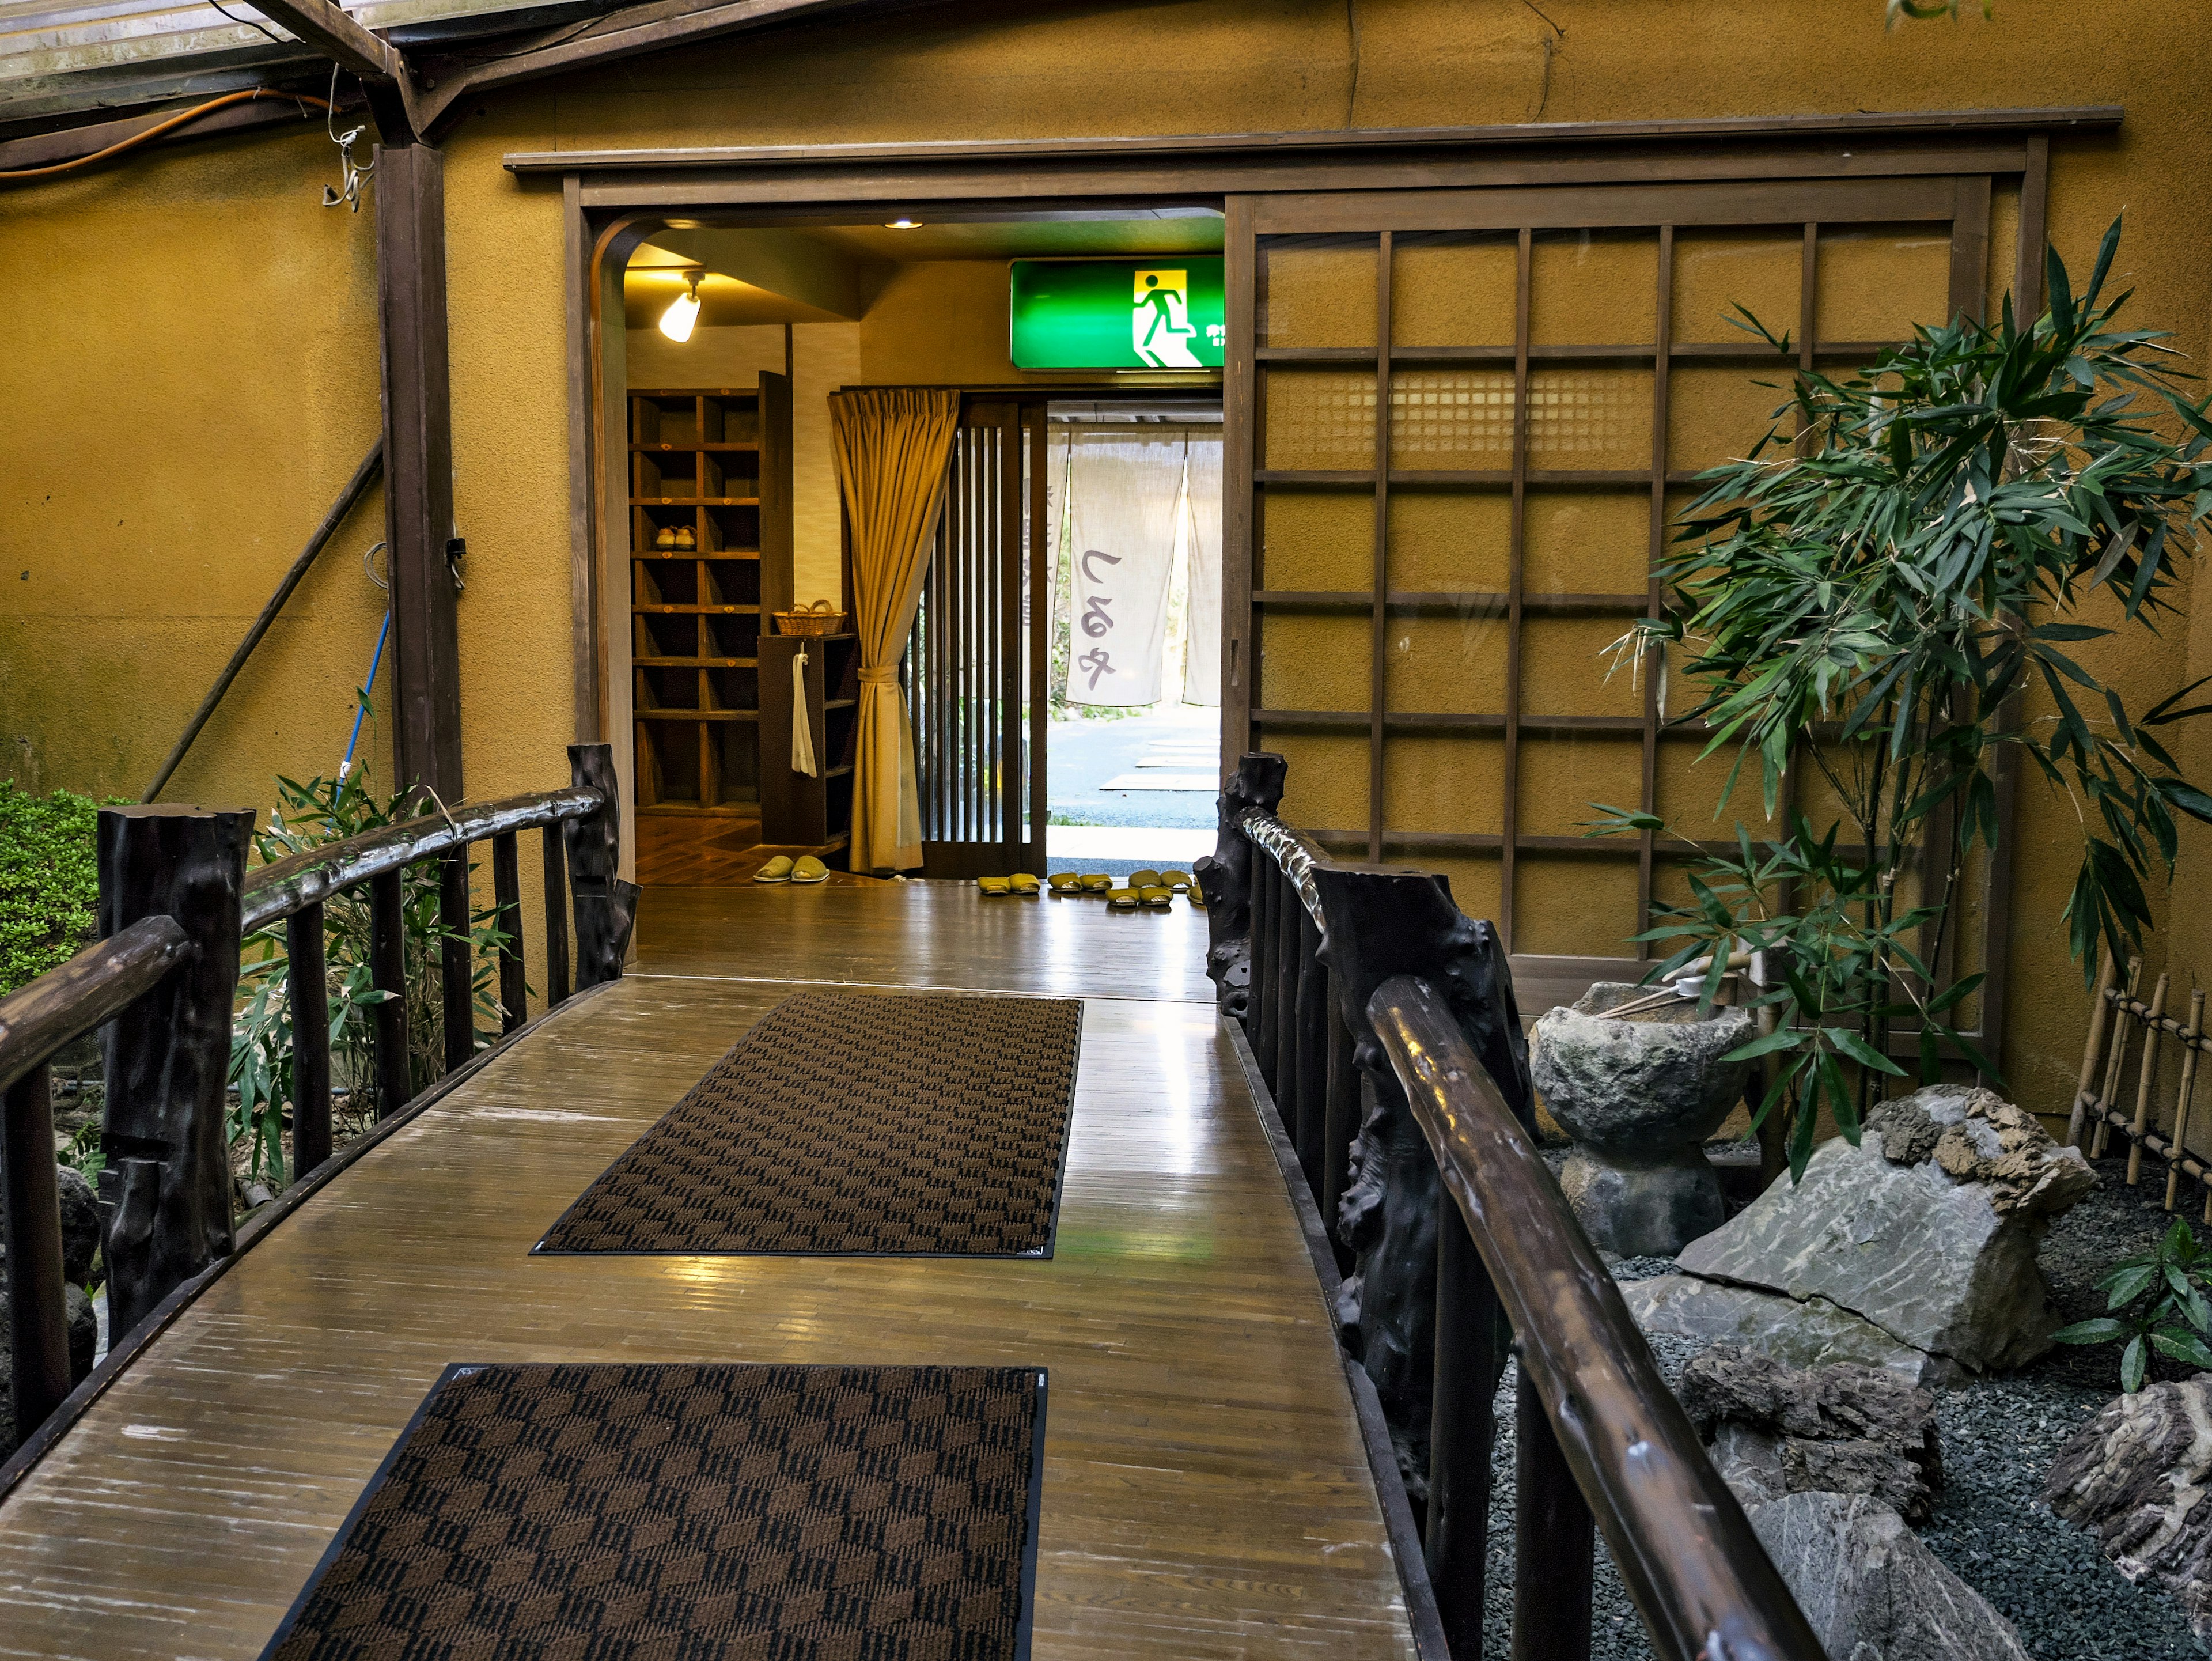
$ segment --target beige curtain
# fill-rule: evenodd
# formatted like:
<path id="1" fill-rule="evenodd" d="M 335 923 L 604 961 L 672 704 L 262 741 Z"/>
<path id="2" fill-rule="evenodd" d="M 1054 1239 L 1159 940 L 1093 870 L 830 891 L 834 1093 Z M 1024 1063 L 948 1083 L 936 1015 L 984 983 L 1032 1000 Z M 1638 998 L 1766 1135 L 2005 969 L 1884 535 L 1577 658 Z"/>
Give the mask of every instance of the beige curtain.
<path id="1" fill-rule="evenodd" d="M 835 393 L 830 398 L 834 452 L 850 534 L 860 662 L 850 860 L 854 871 L 907 870 L 922 863 L 914 740 L 909 715 L 897 682 L 897 666 L 915 618 L 942 505 L 944 480 L 958 422 L 959 394 L 952 391 L 894 388 Z"/>

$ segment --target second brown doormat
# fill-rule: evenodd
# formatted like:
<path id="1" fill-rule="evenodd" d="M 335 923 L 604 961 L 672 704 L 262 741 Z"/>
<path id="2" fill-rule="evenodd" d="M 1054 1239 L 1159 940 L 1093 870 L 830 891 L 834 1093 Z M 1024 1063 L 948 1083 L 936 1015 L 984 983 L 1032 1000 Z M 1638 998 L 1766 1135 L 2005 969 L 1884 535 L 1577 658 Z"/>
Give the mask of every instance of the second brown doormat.
<path id="1" fill-rule="evenodd" d="M 586 1191 L 538 1244 L 536 1252 L 1050 1256 L 1080 1037 L 1080 1001 L 950 995 L 808 992 L 781 1002 Z"/>

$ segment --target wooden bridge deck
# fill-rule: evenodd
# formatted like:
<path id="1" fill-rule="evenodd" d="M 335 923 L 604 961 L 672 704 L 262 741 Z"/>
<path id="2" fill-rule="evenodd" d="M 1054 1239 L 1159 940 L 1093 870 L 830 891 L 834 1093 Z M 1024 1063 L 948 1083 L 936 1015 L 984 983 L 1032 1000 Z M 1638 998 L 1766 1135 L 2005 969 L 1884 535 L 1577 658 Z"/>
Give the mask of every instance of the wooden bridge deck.
<path id="1" fill-rule="evenodd" d="M 907 885 L 811 890 L 658 891 L 647 896 L 637 973 L 565 1010 L 364 1157 L 249 1251 L 151 1345 L 0 1507 L 0 1657 L 255 1657 L 422 1396 L 449 1361 L 581 1360 L 1034 1363 L 1051 1369 L 1036 1596 L 1036 1657 L 1410 1657 L 1413 1646 L 1356 1421 L 1292 1209 L 1202 976 L 1202 917 L 1110 915 L 1093 902 L 981 900 L 970 887 Z M 1084 995 L 1087 1007 L 1056 1256 L 1048 1262 L 702 1257 L 529 1257 L 544 1226 L 792 984 L 830 981 Z"/>

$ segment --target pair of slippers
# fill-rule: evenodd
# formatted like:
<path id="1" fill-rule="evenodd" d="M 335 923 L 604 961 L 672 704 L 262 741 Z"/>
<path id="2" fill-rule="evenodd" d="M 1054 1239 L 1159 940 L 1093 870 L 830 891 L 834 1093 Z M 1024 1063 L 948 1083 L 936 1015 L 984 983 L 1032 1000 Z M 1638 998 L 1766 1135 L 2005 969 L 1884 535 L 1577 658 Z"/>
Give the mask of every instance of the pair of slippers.
<path id="1" fill-rule="evenodd" d="M 1011 894 L 1024 897 L 1035 897 L 1039 893 L 1041 885 L 1038 879 L 1031 873 L 1018 873 L 1006 877 L 985 876 L 977 879 L 977 886 L 985 896 L 1000 896 Z"/>
<path id="2" fill-rule="evenodd" d="M 821 860 L 809 854 L 794 860 L 787 855 L 777 855 L 767 861 L 753 876 L 754 882 L 770 885 L 789 883 L 803 885 L 819 884 L 826 879 L 829 869 Z"/>
<path id="3" fill-rule="evenodd" d="M 1188 873 L 1177 870 L 1162 872 L 1143 869 L 1132 873 L 1127 886 L 1141 891 L 1151 887 L 1164 888 L 1173 892 L 1194 892 L 1195 884 Z"/>
<path id="4" fill-rule="evenodd" d="M 1115 886 L 1112 878 L 1103 873 L 1086 874 L 1063 872 L 1048 874 L 1047 881 L 1054 893 L 1060 895 L 1079 895 L 1090 892 L 1105 893 Z"/>
<path id="5" fill-rule="evenodd" d="M 1173 891 L 1166 887 L 1154 885 L 1142 887 L 1130 886 L 1110 890 L 1107 896 L 1109 907 L 1117 910 L 1151 909 L 1167 910 L 1172 905 Z"/>

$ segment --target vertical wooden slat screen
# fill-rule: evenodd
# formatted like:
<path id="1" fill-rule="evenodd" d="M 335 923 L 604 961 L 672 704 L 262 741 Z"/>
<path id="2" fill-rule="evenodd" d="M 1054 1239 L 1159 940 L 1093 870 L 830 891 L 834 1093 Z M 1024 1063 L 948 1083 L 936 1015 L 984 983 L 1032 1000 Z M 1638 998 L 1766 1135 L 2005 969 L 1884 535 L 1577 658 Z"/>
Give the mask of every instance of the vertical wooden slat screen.
<path id="1" fill-rule="evenodd" d="M 1763 184 L 1389 191 L 1231 198 L 1226 211 L 1230 355 L 1224 379 L 1224 750 L 1287 749 L 1295 761 L 1285 813 L 1328 843 L 1445 869 L 1521 953 L 1649 957 L 1628 940 L 1680 885 L 1680 850 L 1647 836 L 1594 841 L 1576 833 L 1581 789 L 1658 812 L 1711 847 L 1734 841 L 1730 814 L 1703 831 L 1722 775 L 1685 776 L 1705 733 L 1671 724 L 1656 677 L 1630 690 L 1625 665 L 1609 684 L 1589 650 L 1664 604 L 1650 571 L 1701 469 L 1744 450 L 1746 411 L 1784 404 L 1792 371 L 1852 368 L 1945 308 L 1979 315 L 1988 271 L 1991 178 L 1935 174 Z M 1772 285 L 1788 259 L 1796 269 L 1757 306 L 1763 322 L 1791 333 L 1790 359 L 1722 326 L 1714 284 Z M 1990 1037 L 2002 997 L 2002 904 L 1985 904 L 1990 927 L 1952 963 L 1990 972 L 1981 1031 Z M 1499 283 L 1494 304 L 1471 282 L 1443 303 L 1419 285 L 1461 257 Z M 1632 576 L 1613 543 L 1625 498 L 1649 505 Z M 2042 224 L 2040 174 L 2022 183 L 2023 232 Z M 1817 777 L 1799 789 L 1794 768 L 1788 806 L 1824 815 Z M 1649 303 L 1648 333 L 1601 333 L 1590 319 L 1638 319 Z"/>
<path id="2" fill-rule="evenodd" d="M 1032 630 L 1024 586 L 1041 587 L 1043 405 L 1040 400 L 966 399 L 948 469 L 945 502 L 908 650 L 926 876 L 964 878 L 1036 867 L 1042 861 L 1042 807 L 1030 799 L 1042 775 L 1042 709 L 1032 690 L 1043 683 L 1042 629 Z"/>

